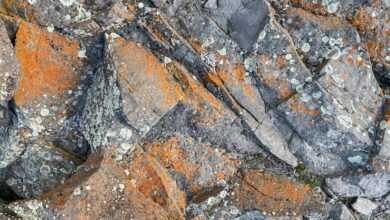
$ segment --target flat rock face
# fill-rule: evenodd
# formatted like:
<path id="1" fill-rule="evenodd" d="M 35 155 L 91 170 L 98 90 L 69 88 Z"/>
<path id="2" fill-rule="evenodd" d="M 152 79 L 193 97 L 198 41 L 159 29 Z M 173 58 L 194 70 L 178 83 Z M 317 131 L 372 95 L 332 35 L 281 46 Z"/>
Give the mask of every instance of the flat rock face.
<path id="1" fill-rule="evenodd" d="M 55 0 L 2 0 L 0 4 L 0 217 L 31 219 L 239 219 L 279 220 L 326 219 L 385 219 L 389 215 L 390 129 L 389 92 L 388 1 L 278 0 L 163 0 L 144 1 L 124 0 L 95 1 Z"/>

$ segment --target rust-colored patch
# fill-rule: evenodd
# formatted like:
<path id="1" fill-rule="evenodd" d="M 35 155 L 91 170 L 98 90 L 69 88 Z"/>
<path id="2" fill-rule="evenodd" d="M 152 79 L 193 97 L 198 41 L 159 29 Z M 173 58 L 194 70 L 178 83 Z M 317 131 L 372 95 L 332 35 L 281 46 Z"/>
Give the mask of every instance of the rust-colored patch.
<path id="1" fill-rule="evenodd" d="M 77 69 L 81 67 L 82 62 L 78 57 L 79 44 L 76 42 L 56 33 L 45 32 L 35 25 L 24 22 L 21 22 L 17 33 L 16 42 L 16 55 L 20 63 L 21 76 L 15 97 L 15 101 L 17 105 L 23 105 L 30 102 L 34 99 L 41 97 L 45 94 L 49 96 L 54 96 L 74 87 L 78 84 L 80 77 L 77 73 Z"/>
<path id="2" fill-rule="evenodd" d="M 235 202 L 237 206 L 243 209 L 258 209 L 269 213 L 273 212 L 277 215 L 285 215 L 286 212 L 300 214 L 309 209 L 314 208 L 315 204 L 314 202 L 314 194 L 309 186 L 296 183 L 286 177 L 274 175 L 254 170 L 249 170 L 244 172 L 243 180 L 241 184 L 234 188 L 235 195 Z"/>
<path id="3" fill-rule="evenodd" d="M 218 74 L 220 81 L 221 79 L 224 83 L 222 84 L 228 84 L 228 85 L 237 87 L 241 89 L 244 95 L 253 101 L 256 101 L 256 95 L 253 87 L 245 81 L 245 74 L 246 72 L 244 67 L 243 64 L 237 64 L 235 65 L 226 65 L 225 69 L 219 69 L 217 72 L 217 76 Z M 212 80 L 218 83 L 223 83 L 215 79 Z"/>
<path id="4" fill-rule="evenodd" d="M 390 124 L 390 99 L 385 99 L 384 107 L 383 118 L 385 122 L 386 120 L 387 124 Z"/>
<path id="5" fill-rule="evenodd" d="M 32 22 L 34 21 L 33 16 L 33 10 L 31 5 L 25 0 L 3 0 L 2 2 L 2 6 L 6 12 L 7 14 L 12 15 L 20 16 L 28 21 Z"/>
<path id="6" fill-rule="evenodd" d="M 219 180 L 227 181 L 234 175 L 238 165 L 237 161 L 227 155 L 219 155 L 210 147 L 206 145 L 198 144 L 194 147 L 194 142 L 191 138 L 187 138 L 185 142 L 190 145 L 189 148 L 202 148 L 202 154 L 193 149 L 195 156 L 188 152 L 181 145 L 176 137 L 169 137 L 171 138 L 164 139 L 149 143 L 144 146 L 145 152 L 152 157 L 165 168 L 169 170 L 174 171 L 181 174 L 185 177 L 188 184 L 188 188 L 191 192 L 195 193 L 203 188 L 212 186 L 217 184 Z M 212 171 L 208 176 L 204 174 L 199 177 L 200 173 L 205 169 L 209 170 L 209 168 L 205 168 L 205 166 L 210 166 L 210 169 L 215 170 L 215 175 Z M 212 157 L 215 160 L 208 159 Z M 207 165 L 203 163 L 207 161 Z"/>
<path id="7" fill-rule="evenodd" d="M 291 16 L 298 16 L 304 19 L 310 20 L 323 25 L 319 26 L 325 30 L 335 28 L 339 28 L 342 26 L 348 25 L 348 23 L 336 16 L 325 16 L 317 15 L 303 9 L 299 8 L 292 8 L 292 7 L 287 10 L 287 13 Z"/>
<path id="8" fill-rule="evenodd" d="M 315 109 L 309 109 L 306 105 L 306 104 L 300 101 L 295 97 L 292 97 L 289 101 L 289 106 L 291 110 L 295 112 L 312 116 L 316 116 L 320 114 L 319 110 Z"/>
<path id="9" fill-rule="evenodd" d="M 370 15 L 365 8 L 359 8 L 351 19 L 350 19 L 353 26 L 355 26 L 358 30 L 362 32 L 373 31 L 376 27 L 376 21 L 374 17 L 370 16 Z"/>
<path id="10" fill-rule="evenodd" d="M 166 220 L 171 219 L 182 219 L 175 210 L 164 208 L 137 190 L 131 179 L 126 176 L 124 171 L 128 168 L 129 164 L 120 165 L 110 157 L 115 150 L 110 146 L 103 154 L 94 154 L 80 170 L 63 185 L 57 188 L 51 193 L 46 194 L 42 199 L 48 201 L 50 209 L 55 209 L 58 214 L 63 216 L 64 219 L 80 219 L 84 220 L 105 219 L 162 219 Z M 79 193 L 75 194 L 75 188 L 79 188 Z M 123 189 L 118 188 L 119 184 L 123 184 Z"/>
<path id="11" fill-rule="evenodd" d="M 367 45 L 367 49 L 371 59 L 373 59 L 378 62 L 379 61 L 380 61 L 379 57 L 381 56 L 381 52 L 384 51 L 384 47 L 383 43 L 380 42 L 375 39 L 376 40 L 368 40 L 366 44 Z"/>
<path id="12" fill-rule="evenodd" d="M 202 43 L 198 40 L 194 38 L 192 38 L 188 40 L 189 43 L 192 47 L 198 54 L 202 54 L 205 51 L 203 47 L 202 48 Z"/>
<path id="13" fill-rule="evenodd" d="M 146 146 L 146 151 L 152 156 L 159 159 L 158 160 L 163 166 L 167 168 L 171 168 L 176 171 L 185 175 L 188 181 L 191 182 L 194 174 L 196 170 L 200 167 L 194 163 L 187 161 L 187 156 L 183 149 L 179 144 L 177 138 L 173 137 L 161 142 L 155 142 L 150 144 Z"/>
<path id="14" fill-rule="evenodd" d="M 284 68 L 286 64 L 286 60 L 284 56 L 281 56 L 279 55 L 276 60 L 276 63 L 280 69 Z"/>
<path id="15" fill-rule="evenodd" d="M 126 41 L 122 38 L 116 38 L 113 47 L 118 59 L 124 62 L 118 62 L 120 66 L 117 66 L 119 75 L 118 76 L 122 82 L 126 82 L 130 90 L 135 90 L 142 86 L 142 82 L 133 83 L 131 79 L 133 76 L 129 75 L 129 73 L 139 75 L 137 80 L 146 81 L 154 85 L 158 88 L 162 95 L 161 106 L 164 109 L 169 108 L 175 104 L 183 95 L 183 94 L 179 86 L 175 83 L 165 67 L 153 54 L 144 48 L 139 46 L 134 42 L 130 41 Z"/>
<path id="16" fill-rule="evenodd" d="M 168 210 L 172 212 L 177 214 L 177 219 L 183 219 L 184 213 L 184 209 L 186 205 L 185 192 L 179 189 L 177 185 L 175 180 L 171 178 L 167 171 L 157 160 L 147 153 L 142 153 L 132 161 L 129 170 L 131 179 L 137 189 L 148 198 L 150 198 L 155 202 Z"/>

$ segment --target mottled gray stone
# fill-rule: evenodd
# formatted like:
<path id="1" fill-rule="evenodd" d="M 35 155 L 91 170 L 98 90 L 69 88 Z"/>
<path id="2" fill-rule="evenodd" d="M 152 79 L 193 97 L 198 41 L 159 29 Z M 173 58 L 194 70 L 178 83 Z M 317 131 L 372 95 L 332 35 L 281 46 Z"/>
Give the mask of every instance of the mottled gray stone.
<path id="1" fill-rule="evenodd" d="M 14 50 L 13 46 L 8 36 L 6 28 L 2 20 L 0 20 L 0 104 L 4 106 L 13 96 L 17 86 L 19 75 L 19 67 Z"/>
<path id="2" fill-rule="evenodd" d="M 266 219 L 264 215 L 259 211 L 249 211 L 236 218 L 233 219 L 235 220 L 264 220 Z"/>
<path id="3" fill-rule="evenodd" d="M 80 129 L 86 139 L 94 150 L 95 150 L 104 145 L 108 129 L 110 128 L 116 112 L 119 108 L 119 101 L 120 93 L 117 84 L 117 71 L 111 60 L 110 54 L 106 51 L 104 59 L 104 63 L 97 71 L 93 83 L 86 93 L 84 106 L 80 118 Z M 108 47 L 104 50 L 107 51 Z"/>
<path id="4" fill-rule="evenodd" d="M 251 50 L 261 30 L 263 29 L 268 18 L 269 12 L 268 7 L 265 1 L 261 0 L 219 0 L 217 9 L 210 9 L 209 13 L 214 21 L 235 41 L 237 42 L 240 47 L 246 50 Z"/>
<path id="5" fill-rule="evenodd" d="M 330 178 L 326 180 L 327 187 L 335 194 L 340 197 L 348 198 L 362 196 L 360 197 L 373 198 L 380 198 L 387 194 L 390 190 L 390 174 L 385 172 L 381 172 L 379 173 L 362 176 L 349 176 L 334 178 Z"/>
<path id="6" fill-rule="evenodd" d="M 245 60 L 240 56 L 240 48 L 232 37 L 226 31 L 229 22 L 227 17 L 234 16 L 235 10 L 244 2 L 224 2 L 218 5 L 218 9 L 202 11 L 198 9 L 198 1 L 185 4 L 179 4 L 178 8 L 172 9 L 175 4 L 171 5 L 161 3 L 160 6 L 170 17 L 169 21 L 187 41 L 191 44 L 195 39 L 203 43 L 202 47 L 206 50 L 200 54 L 204 65 L 216 70 L 216 72 L 211 71 L 206 73 L 212 78 L 223 81 L 216 86 L 222 91 L 224 98 L 230 99 L 228 102 L 232 103 L 231 109 L 237 113 L 249 127 L 260 141 L 263 146 L 277 157 L 282 160 L 293 166 L 297 166 L 297 159 L 288 151 L 286 142 L 282 137 L 265 111 L 265 104 L 263 100 L 264 94 L 259 92 L 257 76 L 253 76 L 253 72 L 256 71 L 258 61 L 251 57 Z M 270 19 L 269 19 L 267 14 L 262 20 L 262 26 L 266 25 Z M 265 7 L 268 15 L 268 5 L 264 3 L 259 3 L 259 7 Z M 293 50 L 290 40 L 289 49 Z M 170 15 L 171 11 L 175 11 L 175 15 Z M 189 30 L 184 32 L 181 30 Z M 259 50 L 259 53 L 264 52 Z"/>
<path id="7" fill-rule="evenodd" d="M 352 204 L 353 209 L 362 214 L 366 216 L 370 216 L 378 206 L 378 205 L 370 200 L 363 198 L 358 198 L 355 203 Z"/>
<path id="8" fill-rule="evenodd" d="M 75 156 L 61 149 L 45 137 L 40 137 L 37 139 L 23 139 L 24 143 L 28 146 L 21 156 L 8 168 L 8 174 L 6 182 L 14 191 L 19 196 L 25 198 L 29 198 L 37 196 L 54 188 L 71 175 L 78 165 L 82 163 L 82 159 Z"/>

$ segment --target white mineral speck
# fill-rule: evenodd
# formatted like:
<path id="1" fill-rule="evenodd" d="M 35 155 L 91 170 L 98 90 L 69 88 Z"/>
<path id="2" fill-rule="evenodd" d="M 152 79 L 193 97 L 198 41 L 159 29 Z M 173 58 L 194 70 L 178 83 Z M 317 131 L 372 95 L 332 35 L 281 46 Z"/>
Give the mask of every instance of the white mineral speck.
<path id="1" fill-rule="evenodd" d="M 86 54 L 86 50 L 84 48 L 83 50 L 79 50 L 78 53 L 78 57 L 81 58 L 87 58 Z"/>
<path id="2" fill-rule="evenodd" d="M 304 43 L 301 48 L 302 52 L 306 53 L 310 51 L 310 45 L 308 43 Z"/>
<path id="3" fill-rule="evenodd" d="M 44 117 L 49 115 L 50 112 L 49 111 L 47 108 L 43 108 L 42 110 L 41 108 L 40 115 Z"/>
<path id="4" fill-rule="evenodd" d="M 143 4 L 145 3 L 140 2 L 139 4 L 138 2 L 138 8 L 142 9 L 142 7 L 143 9 L 145 5 Z"/>
<path id="5" fill-rule="evenodd" d="M 50 25 L 47 27 L 47 31 L 51 33 L 52 32 L 54 32 L 54 26 L 52 25 Z"/>
<path id="6" fill-rule="evenodd" d="M 120 135 L 122 138 L 129 139 L 132 137 L 132 131 L 130 129 L 126 128 L 122 128 L 120 131 Z"/>
<path id="7" fill-rule="evenodd" d="M 339 4 L 341 3 L 337 2 L 332 2 L 334 3 L 330 3 L 327 7 L 327 11 L 330 13 L 334 13 L 337 12 L 339 8 Z"/>
<path id="8" fill-rule="evenodd" d="M 322 42 L 327 43 L 329 40 L 330 39 L 326 36 L 323 36 L 322 38 Z"/>
<path id="9" fill-rule="evenodd" d="M 63 5 L 68 7 L 72 5 L 75 1 L 76 0 L 60 0 L 60 1 Z"/>

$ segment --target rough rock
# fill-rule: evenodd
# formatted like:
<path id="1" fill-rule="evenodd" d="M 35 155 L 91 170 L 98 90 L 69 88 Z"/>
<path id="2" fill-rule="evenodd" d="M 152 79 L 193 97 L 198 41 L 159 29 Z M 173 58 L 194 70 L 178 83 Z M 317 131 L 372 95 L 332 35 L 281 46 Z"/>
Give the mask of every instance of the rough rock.
<path id="1" fill-rule="evenodd" d="M 295 215 L 306 214 L 315 209 L 319 212 L 322 208 L 321 199 L 321 195 L 313 191 L 310 186 L 297 183 L 285 177 L 264 173 L 254 170 L 248 170 L 243 174 L 242 181 L 233 189 L 234 195 L 233 201 L 239 207 L 243 209 L 259 209 L 271 215 L 283 216 L 284 215 Z"/>
<path id="2" fill-rule="evenodd" d="M 363 198 L 358 198 L 355 203 L 353 203 L 352 207 L 357 211 L 362 214 L 366 216 L 370 216 L 377 207 L 378 209 L 378 205 L 371 201 L 367 199 Z"/>
<path id="3" fill-rule="evenodd" d="M 389 77 L 388 20 L 389 5 L 387 0 L 155 0 L 150 1 L 128 0 L 0 0 L 0 218 L 45 219 L 257 219 L 265 220 L 386 219 L 390 216 L 388 134 Z"/>
<path id="4" fill-rule="evenodd" d="M 81 68 L 82 62 L 78 56 L 79 46 L 77 42 L 55 33 L 49 33 L 34 25 L 23 22 L 19 26 L 16 38 L 16 56 L 20 63 L 20 80 L 16 90 L 14 100 L 17 108 L 18 118 L 17 126 L 12 131 L 10 148 L 7 153 L 8 159 L 2 162 L 8 164 L 10 162 L 17 161 L 9 167 L 6 183 L 21 197 L 32 197 L 51 189 L 70 175 L 75 168 L 84 160 L 88 150 L 88 145 L 72 123 L 72 118 L 75 112 L 77 102 L 80 95 L 82 74 Z"/>
<path id="5" fill-rule="evenodd" d="M 343 177 L 333 178 L 326 179 L 327 187 L 334 193 L 338 196 L 348 198 L 355 197 L 376 198 L 380 198 L 386 195 L 390 190 L 390 184 L 389 180 L 390 176 L 389 173 L 379 173 L 362 176 Z"/>
<path id="6" fill-rule="evenodd" d="M 8 101 L 10 101 L 14 95 L 17 86 L 19 75 L 19 67 L 11 41 L 8 36 L 6 28 L 4 23 L 0 20 L 0 52 L 1 50 L 0 57 L 0 70 L 1 68 L 0 76 L 1 80 L 0 89 L 0 101 L 2 106 L 6 106 Z"/>

